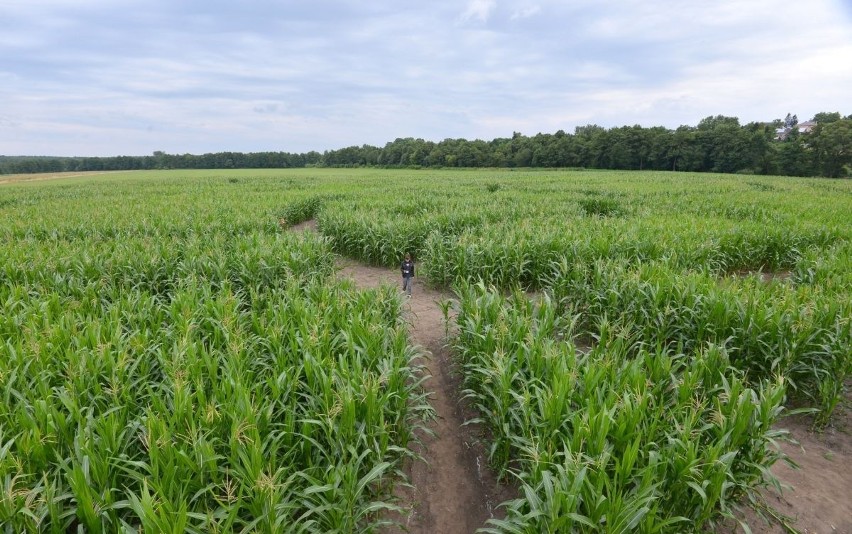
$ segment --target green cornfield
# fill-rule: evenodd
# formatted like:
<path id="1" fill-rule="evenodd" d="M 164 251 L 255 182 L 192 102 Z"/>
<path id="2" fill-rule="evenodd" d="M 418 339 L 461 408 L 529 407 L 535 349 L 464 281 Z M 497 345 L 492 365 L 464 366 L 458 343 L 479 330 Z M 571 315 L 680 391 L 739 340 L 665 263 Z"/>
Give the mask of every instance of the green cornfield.
<path id="1" fill-rule="evenodd" d="M 771 444 L 784 435 L 782 415 L 791 406 L 812 408 L 815 426 L 829 422 L 852 373 L 852 184 L 846 181 L 658 172 L 326 169 L 134 172 L 0 186 L 0 532 L 376 532 L 396 506 L 391 496 L 420 427 L 432 417 L 427 380 L 394 287 L 363 291 L 335 277 L 335 254 L 391 268 L 409 251 L 429 284 L 455 292 L 451 345 L 467 398 L 486 429 L 492 467 L 521 484 L 519 497 L 505 504 L 506 518 L 482 526 L 488 532 L 680 532 L 704 528 L 729 515 L 761 485 L 773 482 L 767 469 L 782 457 Z M 287 232 L 289 226 L 315 218 L 320 234 Z"/>
<path id="2" fill-rule="evenodd" d="M 264 208 L 238 200 L 244 193 L 222 178 L 132 180 L 126 182 L 63 185 L 1 190 L 3 227 L 0 251 L 0 474 L 0 532 L 352 532 L 372 530 L 383 522 L 381 512 L 394 506 L 388 500 L 390 482 L 410 453 L 411 432 L 431 415 L 419 383 L 422 379 L 396 294 L 389 290 L 358 291 L 349 283 L 335 282 L 333 252 L 324 237 L 281 232 L 272 213 L 292 197 L 287 190 Z M 272 180 L 258 191 L 257 199 L 276 186 Z"/>
<path id="3" fill-rule="evenodd" d="M 461 307 L 457 320 L 459 332 L 455 345 L 463 370 L 466 396 L 473 402 L 494 438 L 490 452 L 492 465 L 521 479 L 521 498 L 509 503 L 506 520 L 491 520 L 490 532 L 672 532 L 697 531 L 720 516 L 734 517 L 733 507 L 763 481 L 764 470 L 781 457 L 770 445 L 785 433 L 772 427 L 783 410 L 784 379 L 748 382 L 732 365 L 724 348 L 710 344 L 686 353 L 649 347 L 629 330 L 600 319 L 595 347 L 583 352 L 570 342 L 577 319 L 559 313 L 557 306 L 547 297 L 534 304 L 520 291 L 507 298 L 481 285 L 458 287 Z"/>

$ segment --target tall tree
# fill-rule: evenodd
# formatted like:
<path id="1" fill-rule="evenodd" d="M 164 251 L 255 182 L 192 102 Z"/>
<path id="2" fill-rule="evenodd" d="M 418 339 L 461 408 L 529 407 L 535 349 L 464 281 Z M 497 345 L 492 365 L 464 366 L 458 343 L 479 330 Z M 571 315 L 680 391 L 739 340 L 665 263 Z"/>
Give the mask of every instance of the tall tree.
<path id="1" fill-rule="evenodd" d="M 784 127 L 788 129 L 792 128 L 798 124 L 798 119 L 796 115 L 792 115 L 788 113 L 785 118 L 784 121 Z"/>
<path id="2" fill-rule="evenodd" d="M 839 119 L 828 123 L 819 123 L 813 134 L 813 145 L 817 154 L 817 160 L 823 175 L 832 178 L 848 175 L 851 170 L 847 167 L 852 164 L 852 119 Z"/>
<path id="3" fill-rule="evenodd" d="M 841 114 L 838 112 L 820 112 L 814 116 L 813 120 L 819 124 L 826 124 L 834 122 L 841 120 Z"/>

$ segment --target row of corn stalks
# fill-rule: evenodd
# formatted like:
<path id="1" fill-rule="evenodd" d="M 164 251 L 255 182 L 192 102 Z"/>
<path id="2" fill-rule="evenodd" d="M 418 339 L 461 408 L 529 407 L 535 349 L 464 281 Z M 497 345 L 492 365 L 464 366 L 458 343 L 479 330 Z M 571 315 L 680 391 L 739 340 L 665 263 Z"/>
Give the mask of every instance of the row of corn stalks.
<path id="1" fill-rule="evenodd" d="M 286 279 L 325 278 L 334 271 L 333 253 L 321 238 L 288 234 L 272 234 L 230 235 L 212 233 L 207 235 L 193 234 L 183 238 L 173 237 L 128 236 L 121 239 L 102 238 L 58 240 L 19 239 L 0 247 L 0 283 L 7 285 L 21 285 L 63 293 L 94 285 L 98 291 L 107 294 L 116 288 L 130 288 L 167 296 L 179 281 L 193 278 L 202 279 L 215 288 L 229 282 L 235 288 L 271 289 Z"/>
<path id="2" fill-rule="evenodd" d="M 588 320 L 581 326 L 592 332 L 591 323 L 602 315 L 634 325 L 649 345 L 693 348 L 707 341 L 727 345 L 736 366 L 761 379 L 779 374 L 789 379 L 793 393 L 820 411 L 817 423 L 825 423 L 842 396 L 850 368 L 850 302 L 849 257 L 850 229 L 832 209 L 810 219 L 796 219 L 790 215 L 797 202 L 813 205 L 815 198 L 791 200 L 788 192 L 771 190 L 742 196 L 750 203 L 728 202 L 740 197 L 696 191 L 697 185 L 686 186 L 676 195 L 685 211 L 665 214 L 637 202 L 645 196 L 666 207 L 675 202 L 670 186 L 661 185 L 659 191 L 620 193 L 567 190 L 547 204 L 526 189 L 517 198 L 507 194 L 512 184 L 488 193 L 484 191 L 459 199 L 437 202 L 422 191 L 391 197 L 341 198 L 327 204 L 317 215 L 321 231 L 339 253 L 374 264 L 393 265 L 407 252 L 413 252 L 424 277 L 439 287 L 477 280 L 504 290 L 515 288 L 552 291 L 564 306 L 575 306 Z M 593 216 L 577 214 L 575 204 L 584 199 L 620 207 Z M 643 283 L 642 294 L 635 295 L 634 287 Z M 606 265 L 618 265 L 618 273 L 611 272 Z M 765 193 L 775 196 L 756 203 Z M 577 275 L 583 282 L 578 286 L 572 281 Z"/>
<path id="3" fill-rule="evenodd" d="M 144 237 L 125 241 L 102 239 L 41 242 L 33 237 L 4 245 L 0 282 L 0 458 L 0 532 L 370 532 L 382 524 L 391 485 L 410 452 L 413 431 L 431 413 L 420 386 L 423 374 L 408 339 L 398 296 L 389 289 L 362 292 L 329 278 L 333 257 L 325 239 L 292 235 L 219 236 L 194 239 Z"/>
<path id="4" fill-rule="evenodd" d="M 835 293 L 828 282 L 824 285 L 797 285 L 779 281 L 767 282 L 755 275 L 739 279 L 720 280 L 707 273 L 678 271 L 660 262 L 631 266 L 623 262 L 602 260 L 590 265 L 564 262 L 557 264 L 549 284 L 550 291 L 565 314 L 577 313 L 583 330 L 594 332 L 602 318 L 630 332 L 646 346 L 681 351 L 694 351 L 708 343 L 724 345 L 733 364 L 757 381 L 779 375 L 786 378 L 793 393 L 818 409 L 817 424 L 825 423 L 842 397 L 845 383 L 852 374 L 852 305 L 848 292 Z"/>
<path id="5" fill-rule="evenodd" d="M 747 271 L 773 271 L 794 269 L 805 252 L 825 250 L 838 241 L 837 233 L 820 229 L 767 228 L 750 225 L 731 226 L 681 217 L 642 221 L 608 220 L 550 220 L 522 219 L 465 230 L 455 235 L 435 230 L 429 233 L 422 247 L 424 273 L 434 284 L 449 285 L 461 280 L 480 280 L 505 288 L 520 286 L 527 289 L 546 289 L 553 262 L 590 263 L 600 259 L 622 259 L 634 264 L 651 261 L 663 261 L 681 270 L 703 270 L 719 275 Z"/>
<path id="6" fill-rule="evenodd" d="M 489 521 L 488 532 L 534 533 L 601 532 L 696 532 L 732 514 L 735 504 L 771 479 L 768 468 L 782 456 L 769 445 L 784 434 L 771 428 L 783 410 L 786 383 L 781 379 L 749 381 L 731 363 L 726 348 L 711 344 L 683 352 L 645 345 L 628 329 L 601 320 L 595 348 L 581 353 L 571 341 L 576 320 L 564 314 L 547 296 L 535 302 L 519 291 L 506 298 L 499 292 L 481 284 L 458 286 L 458 333 L 453 343 L 463 377 L 465 396 L 477 407 L 481 421 L 492 436 L 491 461 L 501 472 L 519 478 L 521 497 L 506 504 L 506 519 Z"/>
<path id="7" fill-rule="evenodd" d="M 423 273 L 435 284 L 450 285 L 458 279 L 481 280 L 503 287 L 518 285 L 528 288 L 543 288 L 553 260 L 590 262 L 602 258 L 623 258 L 634 262 L 664 260 L 679 268 L 708 270 L 720 275 L 739 272 L 791 270 L 810 251 L 823 251 L 852 237 L 842 206 L 831 206 L 828 198 L 777 188 L 757 193 L 734 181 L 702 177 L 700 184 L 686 177 L 634 176 L 625 183 L 603 174 L 594 176 L 535 176 L 503 181 L 495 192 L 489 193 L 484 183 L 435 178 L 383 184 L 380 189 L 371 184 L 357 193 L 339 193 L 311 214 L 317 217 L 322 232 L 331 238 L 336 251 L 371 264 L 394 266 L 405 252 L 413 253 L 423 264 Z M 283 211 L 303 212 L 318 196 L 287 205 Z M 791 180 L 785 186 L 803 188 L 801 183 Z"/>

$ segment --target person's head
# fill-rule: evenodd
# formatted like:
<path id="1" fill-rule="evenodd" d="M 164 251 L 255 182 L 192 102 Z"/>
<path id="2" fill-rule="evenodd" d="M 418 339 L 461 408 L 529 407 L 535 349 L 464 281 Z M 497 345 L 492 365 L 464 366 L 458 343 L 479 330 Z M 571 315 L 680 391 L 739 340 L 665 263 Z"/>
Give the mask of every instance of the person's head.
<path id="1" fill-rule="evenodd" d="M 405 261 L 411 261 L 411 257 L 410 253 L 406 253 L 405 256 Z"/>

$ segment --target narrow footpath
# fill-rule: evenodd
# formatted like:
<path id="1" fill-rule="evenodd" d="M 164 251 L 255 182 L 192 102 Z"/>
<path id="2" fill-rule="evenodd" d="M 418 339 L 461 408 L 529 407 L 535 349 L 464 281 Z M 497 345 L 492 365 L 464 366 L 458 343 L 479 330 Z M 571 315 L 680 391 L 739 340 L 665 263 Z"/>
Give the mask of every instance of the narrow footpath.
<path id="1" fill-rule="evenodd" d="M 429 289 L 415 276 L 412 298 L 405 301 L 404 306 L 412 341 L 423 348 L 427 358 L 425 365 L 431 377 L 424 385 L 430 392 L 430 402 L 438 417 L 430 426 L 433 435 L 420 435 L 421 444 L 414 449 L 425 460 L 412 463 L 405 468 L 411 487 L 397 486 L 396 495 L 406 512 L 393 517 L 406 529 L 387 529 L 386 533 L 408 532 L 414 534 L 469 534 L 484 526 L 489 518 L 502 516 L 497 508 L 499 504 L 516 496 L 514 488 L 499 483 L 487 464 L 487 452 L 479 438 L 477 425 L 462 426 L 474 414 L 460 402 L 460 378 L 453 373 L 449 350 L 446 346 L 445 329 L 440 302 L 451 297 L 450 293 Z M 342 257 L 338 262 L 340 278 L 350 278 L 359 288 L 374 288 L 384 284 L 401 285 L 401 276 L 398 270 L 367 266 Z M 292 231 L 316 231 L 316 225 L 313 220 L 292 227 Z"/>

